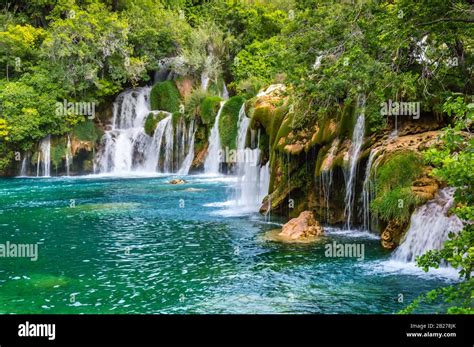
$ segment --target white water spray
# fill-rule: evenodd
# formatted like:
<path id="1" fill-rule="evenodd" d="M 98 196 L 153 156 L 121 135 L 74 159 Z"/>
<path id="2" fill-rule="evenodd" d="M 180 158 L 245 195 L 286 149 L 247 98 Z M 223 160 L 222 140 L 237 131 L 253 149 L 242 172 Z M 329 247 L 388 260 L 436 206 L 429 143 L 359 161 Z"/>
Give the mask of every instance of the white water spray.
<path id="1" fill-rule="evenodd" d="M 437 193 L 436 197 L 417 209 L 411 217 L 409 230 L 407 232 L 404 239 L 400 245 L 391 256 L 393 260 L 404 262 L 414 262 L 417 256 L 424 254 L 429 250 L 441 249 L 450 232 L 458 233 L 463 227 L 462 223 L 458 217 L 453 214 L 448 217 L 448 213 L 454 202 L 453 196 L 454 192 L 454 188 L 444 188 Z"/>

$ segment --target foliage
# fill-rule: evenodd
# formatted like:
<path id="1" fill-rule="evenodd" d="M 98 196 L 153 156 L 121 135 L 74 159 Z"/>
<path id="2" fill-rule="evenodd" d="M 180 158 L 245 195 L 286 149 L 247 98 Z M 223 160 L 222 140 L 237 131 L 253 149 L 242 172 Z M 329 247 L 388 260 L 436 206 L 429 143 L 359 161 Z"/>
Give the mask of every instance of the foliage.
<path id="1" fill-rule="evenodd" d="M 160 110 L 170 112 L 178 112 L 181 104 L 180 95 L 175 83 L 172 81 L 165 81 L 163 82 L 159 82 L 153 86 L 150 95 L 150 102 L 152 110 Z"/>
<path id="2" fill-rule="evenodd" d="M 474 228 L 472 224 L 474 212 L 474 197 L 472 168 L 474 163 L 472 154 L 474 142 L 471 132 L 474 116 L 474 104 L 465 102 L 464 98 L 458 97 L 449 97 L 443 105 L 443 110 L 452 118 L 453 124 L 444 129 L 442 148 L 431 148 L 426 154 L 427 159 L 436 167 L 432 174 L 457 188 L 454 198 L 457 205 L 452 211 L 463 221 L 464 227 L 458 234 L 451 233 L 443 248 L 439 250 L 431 250 L 417 258 L 417 263 L 425 272 L 432 268 L 438 268 L 441 264 L 446 263 L 459 270 L 460 283 L 423 294 L 401 313 L 413 312 L 422 302 L 441 300 L 450 304 L 447 313 L 474 313 L 473 308 L 472 294 L 474 290 L 474 282 L 471 276 L 474 263 Z"/>
<path id="3" fill-rule="evenodd" d="M 227 101 L 223 106 L 219 120 L 219 130 L 221 141 L 221 145 L 223 149 L 227 147 L 231 150 L 236 148 L 237 124 L 238 122 L 239 112 L 245 100 L 242 96 L 234 96 Z"/>
<path id="4" fill-rule="evenodd" d="M 73 128 L 72 133 L 77 139 L 81 141 L 85 141 L 96 142 L 102 135 L 102 134 L 99 130 L 94 124 L 91 120 L 85 120 L 79 123 Z"/>
<path id="5" fill-rule="evenodd" d="M 376 181 L 376 197 L 371 203 L 370 207 L 375 217 L 387 222 L 393 220 L 404 223 L 408 222 L 411 214 L 415 207 L 423 202 L 410 190 L 414 180 L 420 176 L 423 166 L 423 162 L 422 157 L 415 153 L 403 151 L 393 154 L 387 159 L 377 168 Z"/>
<path id="6" fill-rule="evenodd" d="M 222 99 L 220 97 L 216 96 L 210 96 L 203 99 L 200 106 L 200 115 L 202 120 L 204 124 L 208 125 L 212 125 L 213 124 L 218 111 L 220 107 L 220 104 Z"/>

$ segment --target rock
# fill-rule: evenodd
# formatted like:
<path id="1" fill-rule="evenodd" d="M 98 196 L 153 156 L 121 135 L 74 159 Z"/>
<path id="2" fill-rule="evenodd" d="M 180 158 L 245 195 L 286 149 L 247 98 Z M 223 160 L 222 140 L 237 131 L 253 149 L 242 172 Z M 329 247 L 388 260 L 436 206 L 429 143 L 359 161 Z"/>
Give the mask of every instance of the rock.
<path id="1" fill-rule="evenodd" d="M 409 223 L 400 223 L 392 219 L 388 224 L 384 230 L 381 235 L 381 243 L 384 248 L 391 250 L 398 246 L 403 235 L 406 231 Z"/>
<path id="2" fill-rule="evenodd" d="M 433 199 L 435 195 L 439 188 L 439 184 L 437 180 L 433 178 L 429 177 L 421 177 L 414 182 L 412 188 L 412 192 L 420 198 L 425 201 Z"/>
<path id="3" fill-rule="evenodd" d="M 185 180 L 181 179 L 174 179 L 170 181 L 169 184 L 185 184 L 186 182 Z"/>
<path id="4" fill-rule="evenodd" d="M 304 211 L 296 218 L 294 218 L 284 225 L 281 232 L 278 234 L 280 237 L 292 240 L 298 240 L 312 238 L 323 235 L 323 230 L 320 224 L 316 221 L 312 212 L 310 211 Z"/>

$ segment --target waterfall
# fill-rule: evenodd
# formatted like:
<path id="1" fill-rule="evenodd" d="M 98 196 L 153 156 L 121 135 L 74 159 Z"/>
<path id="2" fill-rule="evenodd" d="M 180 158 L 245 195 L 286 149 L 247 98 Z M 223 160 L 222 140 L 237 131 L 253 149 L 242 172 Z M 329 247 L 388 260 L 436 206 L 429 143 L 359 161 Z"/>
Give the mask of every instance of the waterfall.
<path id="1" fill-rule="evenodd" d="M 177 125 L 176 134 L 177 139 L 180 139 L 176 144 L 177 161 L 174 163 L 175 165 L 174 171 L 179 171 L 180 167 L 180 164 L 182 164 L 185 158 L 186 144 L 187 139 L 186 134 L 186 122 L 185 122 L 183 117 L 180 117 Z"/>
<path id="2" fill-rule="evenodd" d="M 346 220 L 346 228 L 350 230 L 352 219 L 352 214 L 354 202 L 355 188 L 355 180 L 357 171 L 357 167 L 358 159 L 363 142 L 364 138 L 365 126 L 365 117 L 363 111 L 358 117 L 353 133 L 353 136 L 351 146 L 349 150 L 349 169 L 346 175 L 346 186 L 345 205 L 345 209 L 344 213 Z"/>
<path id="3" fill-rule="evenodd" d="M 330 206 L 329 208 L 331 188 L 333 181 L 333 171 L 332 167 L 335 156 L 339 147 L 340 139 L 336 138 L 331 145 L 327 155 L 321 165 L 320 184 L 322 196 L 323 196 L 325 208 L 325 214 L 326 222 L 329 222 L 330 218 Z"/>
<path id="4" fill-rule="evenodd" d="M 25 154 L 22 160 L 20 171 L 20 176 L 23 177 L 28 176 L 28 169 L 29 153 L 25 153 Z"/>
<path id="5" fill-rule="evenodd" d="M 444 188 L 437 193 L 434 199 L 429 201 L 417 209 L 411 217 L 409 230 L 407 232 L 404 239 L 400 245 L 392 255 L 392 259 L 404 262 L 414 262 L 417 256 L 424 254 L 429 250 L 440 249 L 443 247 L 443 243 L 448 239 L 448 235 L 452 232 L 457 233 L 463 228 L 463 224 L 457 216 L 453 214 L 448 217 L 448 212 L 454 204 L 454 200 L 453 196 L 454 192 L 454 188 Z"/>
<path id="6" fill-rule="evenodd" d="M 128 174 L 135 172 L 156 173 L 154 172 L 169 173 L 178 172 L 186 158 L 186 142 L 191 141 L 191 136 L 187 135 L 185 119 L 180 118 L 175 129 L 173 125 L 172 114 L 165 111 L 151 111 L 149 101 L 151 87 L 145 87 L 125 91 L 119 95 L 114 103 L 112 123 L 101 140 L 101 147 L 95 159 L 99 173 Z M 149 114 L 166 116 L 159 121 L 152 137 L 147 135 L 144 129 L 146 119 Z M 191 149 L 194 153 L 194 143 Z M 188 144 L 187 148 L 191 148 L 191 144 Z"/>
<path id="7" fill-rule="evenodd" d="M 366 168 L 365 174 L 365 178 L 363 184 L 362 198 L 363 204 L 363 216 L 364 230 L 370 230 L 371 219 L 370 214 L 370 203 L 374 196 L 375 192 L 375 187 L 373 179 L 371 173 L 374 160 L 378 152 L 377 150 L 372 149 L 370 152 Z"/>
<path id="8" fill-rule="evenodd" d="M 223 89 L 220 96 L 225 100 L 228 100 L 229 98 L 229 94 L 224 80 L 223 85 Z"/>
<path id="9" fill-rule="evenodd" d="M 219 170 L 221 155 L 220 150 L 221 152 L 221 146 L 219 128 L 219 121 L 221 113 L 226 102 L 221 102 L 219 111 L 218 112 L 213 126 L 211 130 L 211 134 L 209 138 L 209 145 L 208 154 L 205 161 L 204 165 L 205 173 L 208 174 L 218 174 Z"/>
<path id="10" fill-rule="evenodd" d="M 163 166 L 163 172 L 167 173 L 171 173 L 173 169 L 173 143 L 174 137 L 172 117 L 168 115 L 169 119 L 165 128 L 164 136 L 165 140 L 165 156 Z M 159 150 L 158 148 L 158 152 L 159 154 Z"/>
<path id="11" fill-rule="evenodd" d="M 245 104 L 243 104 L 239 112 L 237 140 L 237 161 L 236 165 L 237 179 L 235 198 L 236 205 L 248 212 L 258 211 L 262 201 L 268 192 L 270 177 L 269 166 L 269 162 L 260 167 L 260 155 L 259 142 L 256 148 L 252 149 L 246 146 L 247 134 L 251 120 L 245 115 Z M 252 134 L 251 146 L 255 146 L 254 131 Z M 258 135 L 258 142 L 260 137 Z"/>
<path id="12" fill-rule="evenodd" d="M 46 177 L 50 177 L 50 155 L 51 143 L 51 139 L 50 135 L 48 135 L 40 141 L 39 147 L 37 167 L 37 177 L 41 176 Z"/>
<path id="13" fill-rule="evenodd" d="M 148 172 L 153 172 L 160 171 L 160 160 L 162 152 L 163 137 L 166 142 L 166 137 L 165 133 L 169 133 L 168 128 L 172 127 L 172 116 L 170 113 L 166 118 L 162 119 L 157 125 L 151 143 L 147 147 L 144 154 L 145 159 L 143 169 Z M 164 165 L 161 166 L 164 167 Z"/>
<path id="14" fill-rule="evenodd" d="M 207 91 L 210 79 L 208 75 L 207 71 L 203 71 L 201 74 L 201 86 L 202 90 Z"/>
<path id="15" fill-rule="evenodd" d="M 70 168 L 72 164 L 72 159 L 73 159 L 72 155 L 71 144 L 70 136 L 68 135 L 67 139 L 66 158 L 66 175 L 69 176 L 70 174 Z"/>
<path id="16" fill-rule="evenodd" d="M 187 136 L 189 145 L 188 149 L 188 153 L 185 158 L 181 167 L 178 172 L 178 174 L 182 175 L 186 175 L 188 174 L 192 164 L 194 157 L 194 143 L 195 137 L 194 124 L 194 120 L 193 120 L 190 125 Z"/>

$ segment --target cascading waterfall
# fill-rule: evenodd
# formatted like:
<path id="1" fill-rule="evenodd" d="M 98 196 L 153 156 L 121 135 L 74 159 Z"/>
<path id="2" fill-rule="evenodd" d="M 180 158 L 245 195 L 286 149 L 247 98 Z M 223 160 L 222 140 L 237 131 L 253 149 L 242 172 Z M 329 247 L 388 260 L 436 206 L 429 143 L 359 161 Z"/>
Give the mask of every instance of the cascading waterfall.
<path id="1" fill-rule="evenodd" d="M 28 164 L 30 156 L 29 153 L 25 153 L 24 157 L 23 157 L 20 170 L 20 175 L 18 176 L 24 177 L 28 175 Z"/>
<path id="2" fill-rule="evenodd" d="M 179 171 L 185 159 L 185 143 L 190 141 L 190 137 L 187 138 L 186 124 L 182 118 L 177 124 L 176 133 L 173 125 L 171 113 L 163 111 L 151 111 L 149 103 L 150 86 L 126 91 L 119 95 L 114 103 L 111 129 L 106 131 L 101 142 L 101 149 L 98 154 L 96 160 L 99 173 L 128 174 L 132 172 L 139 172 L 152 173 L 156 172 L 171 173 Z M 147 135 L 144 129 L 146 118 L 151 113 L 156 116 L 164 114 L 164 118 L 159 121 L 152 137 Z M 188 148 L 194 147 L 188 144 Z"/>
<path id="3" fill-rule="evenodd" d="M 417 257 L 427 252 L 428 250 L 441 249 L 444 243 L 448 238 L 450 232 L 458 233 L 463 227 L 462 223 L 458 217 L 453 214 L 448 217 L 448 213 L 454 202 L 453 194 L 455 189 L 451 188 L 444 188 L 439 191 L 434 199 L 429 201 L 417 209 L 411 217 L 409 230 L 407 232 L 404 239 L 400 245 L 391 256 L 393 260 L 404 262 L 414 262 Z"/>
<path id="4" fill-rule="evenodd" d="M 70 174 L 70 166 L 71 168 L 73 158 L 72 155 L 71 142 L 69 134 L 67 138 L 66 158 L 66 175 L 69 176 Z"/>
<path id="5" fill-rule="evenodd" d="M 178 174 L 184 175 L 188 174 L 192 164 L 194 157 L 194 143 L 195 137 L 194 124 L 194 120 L 192 120 L 188 131 L 188 138 L 189 144 L 188 153 L 185 158 L 181 167 L 178 172 Z"/>
<path id="6" fill-rule="evenodd" d="M 364 230 L 370 230 L 371 224 L 370 203 L 374 197 L 375 193 L 375 183 L 373 179 L 372 170 L 373 163 L 375 158 L 378 153 L 378 150 L 371 149 L 367 163 L 365 174 L 365 178 L 363 184 L 362 196 L 363 206 L 363 216 Z"/>
<path id="7" fill-rule="evenodd" d="M 207 156 L 204 165 L 204 170 L 206 174 L 218 174 L 221 160 L 220 156 L 221 146 L 219 128 L 219 122 L 220 116 L 224 106 L 225 102 L 221 102 L 220 107 L 215 119 L 214 124 L 211 130 L 211 134 L 209 138 L 209 147 Z"/>
<path id="8" fill-rule="evenodd" d="M 169 133 L 169 128 L 172 127 L 172 115 L 170 114 L 158 123 L 156 128 L 152 139 L 150 144 L 146 148 L 144 155 L 146 159 L 144 162 L 142 169 L 147 172 L 160 172 L 164 166 L 164 162 L 160 168 L 160 159 L 162 155 L 162 151 L 163 137 L 166 141 L 166 137 L 165 133 Z"/>
<path id="9" fill-rule="evenodd" d="M 237 140 L 237 161 L 236 170 L 237 174 L 236 197 L 235 201 L 238 206 L 250 212 L 258 211 L 261 203 L 264 198 L 268 193 L 270 177 L 269 166 L 269 162 L 260 167 L 260 153 L 259 144 L 253 149 L 246 147 L 247 139 L 247 134 L 251 120 L 245 115 L 245 104 L 243 104 L 239 112 Z M 253 132 L 251 143 L 252 147 L 255 145 L 254 136 Z"/>
<path id="10" fill-rule="evenodd" d="M 171 173 L 173 169 L 173 147 L 174 135 L 172 118 L 169 115 L 170 119 L 168 121 L 168 125 L 166 126 L 164 135 L 165 139 L 165 154 L 163 166 L 163 172 L 167 173 Z"/>
<path id="11" fill-rule="evenodd" d="M 345 205 L 345 209 L 344 213 L 346 220 L 346 228 L 350 230 L 352 219 L 352 214 L 354 202 L 355 188 L 355 182 L 357 171 L 357 167 L 358 159 L 363 142 L 364 138 L 365 128 L 365 117 L 363 111 L 358 117 L 354 130 L 353 134 L 352 143 L 349 152 L 349 169 L 346 175 L 346 184 Z"/>
<path id="12" fill-rule="evenodd" d="M 51 139 L 50 134 L 43 139 L 41 141 L 39 145 L 38 159 L 37 166 L 37 177 L 43 176 L 44 177 L 50 177 L 50 155 L 51 143 Z"/>

